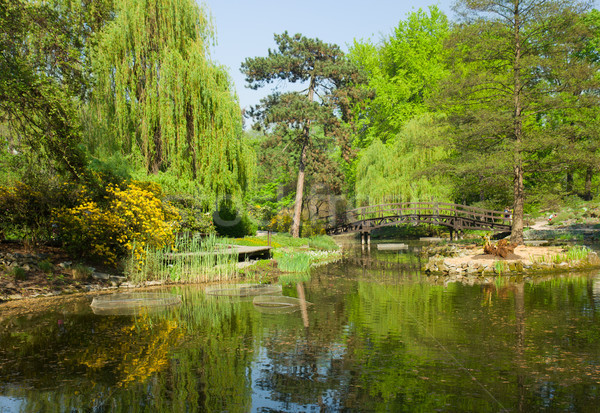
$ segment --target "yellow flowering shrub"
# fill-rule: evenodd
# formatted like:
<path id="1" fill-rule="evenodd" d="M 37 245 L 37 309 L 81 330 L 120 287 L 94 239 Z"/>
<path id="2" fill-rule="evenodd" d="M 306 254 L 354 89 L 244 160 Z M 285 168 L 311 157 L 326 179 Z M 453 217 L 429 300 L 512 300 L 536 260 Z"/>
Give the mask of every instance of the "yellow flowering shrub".
<path id="1" fill-rule="evenodd" d="M 123 189 L 114 185 L 108 185 L 105 200 L 101 203 L 84 197 L 78 205 L 58 211 L 56 220 L 59 227 L 61 238 L 65 246 L 72 251 L 80 254 L 103 259 L 108 264 L 116 265 L 120 257 L 132 253 L 136 261 L 143 262 L 147 247 L 160 248 L 172 244 L 177 230 L 177 221 L 179 217 L 177 210 L 159 198 L 161 188 L 154 184 L 134 182 Z"/>

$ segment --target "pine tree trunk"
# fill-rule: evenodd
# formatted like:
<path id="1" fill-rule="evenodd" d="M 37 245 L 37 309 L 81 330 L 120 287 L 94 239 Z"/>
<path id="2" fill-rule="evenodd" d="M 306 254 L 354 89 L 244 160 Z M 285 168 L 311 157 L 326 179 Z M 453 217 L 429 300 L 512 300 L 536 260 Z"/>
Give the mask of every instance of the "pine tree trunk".
<path id="1" fill-rule="evenodd" d="M 593 200 L 592 199 L 591 187 L 592 183 L 593 171 L 592 167 L 588 167 L 586 171 L 584 198 L 587 201 Z"/>
<path id="2" fill-rule="evenodd" d="M 293 221 L 291 231 L 292 237 L 297 238 L 300 236 L 300 227 L 303 198 L 304 183 L 305 177 L 305 172 L 306 150 L 307 150 L 309 127 L 305 126 L 305 136 L 301 151 L 297 183 Z"/>
<path id="3" fill-rule="evenodd" d="M 304 135 L 302 145 L 299 163 L 299 168 L 296 192 L 293 221 L 291 231 L 292 237 L 297 238 L 300 236 L 300 228 L 303 199 L 303 195 L 305 175 L 305 171 L 306 153 L 310 135 L 310 122 L 307 122 L 304 127 L 303 134 Z M 315 78 L 312 76 L 310 83 L 308 94 L 308 99 L 311 103 L 313 101 L 315 85 Z"/>

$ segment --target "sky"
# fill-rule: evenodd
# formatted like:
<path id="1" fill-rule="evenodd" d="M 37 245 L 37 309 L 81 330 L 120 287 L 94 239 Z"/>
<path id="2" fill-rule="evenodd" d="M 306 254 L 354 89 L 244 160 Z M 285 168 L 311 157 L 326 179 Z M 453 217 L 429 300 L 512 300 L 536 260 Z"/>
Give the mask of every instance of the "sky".
<path id="1" fill-rule="evenodd" d="M 271 85 L 255 91 L 245 87 L 245 80 L 240 71 L 241 63 L 248 57 L 266 56 L 269 48 L 273 49 L 276 47 L 273 37 L 275 33 L 280 34 L 287 30 L 291 34 L 300 33 L 306 37 L 317 38 L 327 43 L 338 44 L 345 53 L 355 40 L 372 40 L 375 44 L 383 37 L 390 34 L 400 21 L 406 19 L 407 14 L 420 8 L 426 10 L 431 5 L 436 5 L 452 19 L 451 6 L 455 0 L 424 0 L 413 2 L 402 0 L 344 0 L 304 0 L 300 1 L 276 0 L 198 0 L 212 16 L 217 33 L 217 43 L 211 52 L 211 58 L 217 63 L 227 67 L 234 82 L 242 109 L 258 104 L 261 98 L 271 93 Z"/>

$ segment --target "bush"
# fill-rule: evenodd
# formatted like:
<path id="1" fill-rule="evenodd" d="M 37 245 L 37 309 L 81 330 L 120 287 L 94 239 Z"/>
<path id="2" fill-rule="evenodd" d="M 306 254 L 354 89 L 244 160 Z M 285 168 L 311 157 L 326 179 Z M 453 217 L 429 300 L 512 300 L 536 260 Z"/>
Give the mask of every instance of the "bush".
<path id="1" fill-rule="evenodd" d="M 59 192 L 55 184 L 48 183 L 37 187 L 18 181 L 14 186 L 0 186 L 0 234 L 21 238 L 34 244 L 40 241 L 50 239 L 52 233 L 51 220 L 51 210 L 58 205 Z"/>
<path id="2" fill-rule="evenodd" d="M 144 259 L 146 247 L 161 248 L 172 243 L 175 233 L 178 228 L 176 222 L 179 218 L 176 209 L 159 199 L 160 187 L 156 184 L 133 182 L 123 189 L 110 184 L 107 189 L 107 196 L 103 204 L 86 197 L 74 208 L 63 208 L 57 211 L 56 223 L 60 232 L 60 238 L 67 249 L 79 255 L 102 259 L 106 264 L 117 265 L 120 258 L 131 252 L 140 263 Z"/>
<path id="3" fill-rule="evenodd" d="M 253 222 L 247 214 L 239 215 L 234 207 L 224 202 L 220 206 L 219 210 L 213 213 L 213 220 L 216 230 L 219 235 L 228 237 L 239 238 L 249 235 L 255 235 L 258 226 Z"/>
<path id="4" fill-rule="evenodd" d="M 202 205 L 197 199 L 196 197 L 189 195 L 174 195 L 168 197 L 168 201 L 177 208 L 180 216 L 180 221 L 179 223 L 181 231 L 188 232 L 192 234 L 198 233 L 203 234 L 214 234 L 216 231 L 212 215 L 208 212 L 204 212 Z"/>
<path id="5" fill-rule="evenodd" d="M 281 232 L 286 233 L 290 232 L 290 229 L 293 222 L 293 218 L 290 212 L 285 210 L 283 210 L 272 217 L 270 222 L 268 226 L 268 229 L 275 232 Z"/>

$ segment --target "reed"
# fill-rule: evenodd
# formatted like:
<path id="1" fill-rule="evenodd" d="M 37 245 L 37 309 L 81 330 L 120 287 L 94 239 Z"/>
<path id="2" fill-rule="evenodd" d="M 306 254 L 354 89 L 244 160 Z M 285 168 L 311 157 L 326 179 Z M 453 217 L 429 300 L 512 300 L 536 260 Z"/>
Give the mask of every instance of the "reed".
<path id="1" fill-rule="evenodd" d="M 177 237 L 173 245 L 162 249 L 146 249 L 146 259 L 140 263 L 136 261 L 134 256 L 129 257 L 125 264 L 125 273 L 132 282 L 140 282 L 152 280 L 180 282 L 203 282 L 229 280 L 237 277 L 237 255 L 233 253 L 224 245 L 217 241 L 216 236 L 212 235 L 204 238 L 198 237 L 189 238 L 185 237 Z"/>

